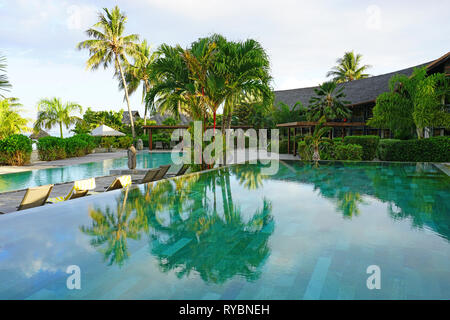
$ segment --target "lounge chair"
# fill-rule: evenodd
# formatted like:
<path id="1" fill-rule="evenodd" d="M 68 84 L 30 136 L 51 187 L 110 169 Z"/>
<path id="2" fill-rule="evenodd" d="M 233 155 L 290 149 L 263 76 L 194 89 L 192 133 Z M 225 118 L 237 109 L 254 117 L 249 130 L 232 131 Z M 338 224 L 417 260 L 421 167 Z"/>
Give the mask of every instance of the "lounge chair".
<path id="1" fill-rule="evenodd" d="M 161 141 L 156 141 L 155 144 L 155 149 L 163 149 L 163 145 Z"/>
<path id="2" fill-rule="evenodd" d="M 45 204 L 53 188 L 53 184 L 51 185 L 47 185 L 36 187 L 28 188 L 20 204 L 17 208 L 17 211 L 23 210 L 36 207 L 41 206 Z"/>
<path id="3" fill-rule="evenodd" d="M 169 174 L 165 175 L 168 177 L 172 177 L 179 176 L 185 174 L 188 169 L 189 169 L 189 165 L 185 164 L 183 164 L 176 173 Z"/>
<path id="4" fill-rule="evenodd" d="M 87 195 L 89 191 L 95 189 L 96 185 L 95 180 L 95 178 L 91 178 L 89 179 L 79 180 L 74 182 L 74 184 L 72 188 L 66 196 L 57 197 L 51 198 L 47 200 L 52 203 L 56 203 L 66 201 L 73 199 L 79 198 Z"/>
<path id="5" fill-rule="evenodd" d="M 155 179 L 155 178 L 160 170 L 162 169 L 158 168 L 156 169 L 152 169 L 148 170 L 143 178 L 139 180 L 135 181 L 135 182 L 139 184 L 148 183 L 156 180 Z"/>
<path id="6" fill-rule="evenodd" d="M 160 166 L 158 171 L 154 179 L 154 181 L 156 181 L 162 179 L 166 174 L 170 167 L 170 165 L 164 165 Z"/>
<path id="7" fill-rule="evenodd" d="M 130 185 L 131 185 L 132 182 L 131 175 L 124 175 L 114 179 L 114 181 L 108 187 L 104 187 L 106 188 L 105 192 L 115 190 L 124 188 Z"/>

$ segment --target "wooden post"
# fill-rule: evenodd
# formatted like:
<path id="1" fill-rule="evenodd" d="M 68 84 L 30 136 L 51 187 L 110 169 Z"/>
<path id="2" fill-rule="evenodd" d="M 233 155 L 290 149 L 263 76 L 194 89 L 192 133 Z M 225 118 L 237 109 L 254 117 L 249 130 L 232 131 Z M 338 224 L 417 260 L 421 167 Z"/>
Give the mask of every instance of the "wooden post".
<path id="1" fill-rule="evenodd" d="M 149 134 L 149 149 L 151 152 L 152 148 L 152 129 L 149 128 L 148 130 Z"/>
<path id="2" fill-rule="evenodd" d="M 294 140 L 293 152 L 294 157 L 296 154 L 296 141 L 297 127 L 295 127 L 294 130 L 294 139 L 293 142 Z"/>
<path id="3" fill-rule="evenodd" d="M 287 153 L 290 154 L 290 127 L 288 127 L 288 142 L 287 149 Z"/>

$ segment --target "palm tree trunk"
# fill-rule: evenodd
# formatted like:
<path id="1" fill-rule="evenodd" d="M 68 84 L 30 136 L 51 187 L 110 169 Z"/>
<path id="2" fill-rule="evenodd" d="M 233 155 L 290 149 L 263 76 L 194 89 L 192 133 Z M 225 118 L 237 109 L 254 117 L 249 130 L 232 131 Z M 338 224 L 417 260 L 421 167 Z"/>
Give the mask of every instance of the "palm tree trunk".
<path id="1" fill-rule="evenodd" d="M 118 65 L 120 73 L 122 80 L 126 98 L 128 110 L 132 132 L 133 140 L 136 138 L 134 123 L 130 106 L 128 91 L 127 85 L 125 80 L 122 67 L 120 63 L 119 62 L 117 54 L 116 57 L 116 65 Z"/>
<path id="2" fill-rule="evenodd" d="M 60 137 L 63 138 L 62 123 L 63 122 L 59 122 L 60 130 Z"/>
<path id="3" fill-rule="evenodd" d="M 150 87 L 148 83 L 148 80 L 146 79 L 145 78 L 144 83 L 146 93 L 148 93 L 150 89 Z M 145 104 L 144 106 L 144 125 L 146 125 L 147 110 L 147 106 Z"/>

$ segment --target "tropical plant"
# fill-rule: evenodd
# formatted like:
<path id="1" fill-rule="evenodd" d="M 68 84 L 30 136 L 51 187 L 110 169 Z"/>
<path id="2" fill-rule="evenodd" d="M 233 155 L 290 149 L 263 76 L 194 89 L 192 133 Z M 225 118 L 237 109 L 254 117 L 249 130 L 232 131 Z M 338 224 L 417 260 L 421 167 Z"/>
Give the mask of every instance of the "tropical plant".
<path id="1" fill-rule="evenodd" d="M 319 161 L 320 157 L 319 148 L 322 142 L 324 141 L 323 136 L 328 133 L 331 129 L 331 127 L 325 127 L 324 125 L 326 121 L 325 116 L 322 116 L 315 127 L 313 134 L 310 136 L 306 136 L 305 139 L 306 147 L 311 150 L 313 151 L 312 158 L 313 161 Z"/>
<path id="2" fill-rule="evenodd" d="M 95 70 L 101 65 L 106 69 L 112 63 L 114 63 L 115 73 L 121 79 L 125 94 L 130 120 L 133 138 L 136 138 L 134 127 L 134 123 L 130 106 L 128 88 L 123 69 L 122 64 L 128 65 L 127 56 L 140 56 L 136 42 L 140 39 L 137 34 L 123 35 L 127 18 L 125 14 L 121 11 L 117 5 L 111 10 L 105 8 L 103 13 L 99 12 L 99 21 L 91 28 L 86 31 L 86 34 L 93 39 L 82 41 L 77 46 L 79 50 L 85 48 L 89 50 L 90 57 L 86 64 L 88 69 Z"/>
<path id="3" fill-rule="evenodd" d="M 365 73 L 367 69 L 371 67 L 370 65 L 359 66 L 363 55 L 359 54 L 355 54 L 353 50 L 349 52 L 345 52 L 343 57 L 336 60 L 337 65 L 335 66 L 327 73 L 327 77 L 332 76 L 334 81 L 338 83 L 346 82 L 361 79 L 367 78 L 371 75 Z"/>
<path id="4" fill-rule="evenodd" d="M 47 129 L 51 129 L 53 126 L 58 125 L 60 130 L 60 137 L 63 138 L 63 125 L 68 129 L 71 125 L 76 124 L 81 118 L 72 114 L 78 111 L 80 114 L 82 111 L 82 107 L 78 104 L 73 102 L 69 102 L 63 103 L 61 99 L 55 97 L 50 99 L 48 98 L 42 99 L 39 101 L 37 106 L 38 110 L 38 115 L 34 125 L 34 129 L 37 133 L 43 126 Z"/>
<path id="5" fill-rule="evenodd" d="M 316 121 L 324 116 L 326 120 L 330 120 L 338 118 L 343 119 L 347 118 L 351 116 L 351 110 L 346 106 L 351 102 L 344 100 L 346 96 L 344 92 L 344 86 L 337 86 L 336 82 L 332 81 L 322 83 L 318 88 L 314 88 L 315 94 L 309 101 L 309 107 L 307 111 L 307 118 L 312 121 Z"/>
<path id="6" fill-rule="evenodd" d="M 31 129 L 27 127 L 27 123 L 31 120 L 21 117 L 19 113 L 21 105 L 16 98 L 7 98 L 0 101 L 0 139 L 3 139 L 11 135 L 20 133 L 30 131 Z"/>
<path id="7" fill-rule="evenodd" d="M 7 91 L 9 91 L 9 89 L 11 86 L 11 85 L 8 80 L 6 72 L 6 68 L 7 66 L 6 62 L 6 58 L 0 54 L 0 90 Z M 4 97 L 0 92 L 0 97 L 4 98 Z"/>
<path id="8" fill-rule="evenodd" d="M 151 49 L 146 40 L 143 40 L 137 47 L 137 54 L 133 55 L 134 61 L 132 64 L 125 64 L 125 78 L 128 88 L 129 95 L 133 94 L 139 87 L 142 82 L 142 103 L 146 102 L 145 97 L 155 83 L 155 79 L 151 78 L 153 62 L 155 61 L 158 55 L 157 52 L 152 52 Z M 144 125 L 146 125 L 147 117 L 147 112 L 151 109 L 151 105 L 144 104 Z M 124 90 L 123 82 L 119 82 L 119 87 Z"/>
<path id="9" fill-rule="evenodd" d="M 417 137 L 421 139 L 424 135 L 424 129 L 431 127 L 441 127 L 450 128 L 450 114 L 446 108 L 445 102 L 449 99 L 450 91 L 450 80 L 442 73 L 427 75 L 426 67 L 415 68 L 410 77 L 401 74 L 397 74 L 391 77 L 389 81 L 389 87 L 390 91 L 383 93 L 377 97 L 376 104 L 373 110 L 373 117 L 368 121 L 368 125 L 379 128 L 388 128 L 393 131 L 412 131 L 416 129 Z"/>
<path id="10" fill-rule="evenodd" d="M 0 140 L 0 164 L 4 164 L 16 166 L 21 166 L 29 162 L 32 151 L 32 141 L 27 137 L 21 134 L 14 134 Z"/>

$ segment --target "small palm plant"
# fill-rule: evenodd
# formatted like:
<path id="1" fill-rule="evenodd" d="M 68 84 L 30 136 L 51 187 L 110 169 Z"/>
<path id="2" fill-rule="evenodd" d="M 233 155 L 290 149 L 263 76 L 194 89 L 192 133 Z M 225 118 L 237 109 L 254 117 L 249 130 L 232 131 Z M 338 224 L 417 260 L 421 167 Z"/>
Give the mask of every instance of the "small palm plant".
<path id="1" fill-rule="evenodd" d="M 38 132 L 42 127 L 49 129 L 56 125 L 59 125 L 61 138 L 63 138 L 63 125 L 68 129 L 72 125 L 76 123 L 81 120 L 78 116 L 73 115 L 74 112 L 82 113 L 82 108 L 80 105 L 73 102 L 69 102 L 63 103 L 60 98 L 53 98 L 49 99 L 41 99 L 38 103 L 38 116 L 36 121 L 34 125 L 34 131 Z"/>
<path id="2" fill-rule="evenodd" d="M 310 136 L 305 137 L 306 149 L 306 150 L 311 151 L 312 151 L 312 160 L 316 162 L 320 160 L 320 154 L 319 149 L 322 142 L 324 141 L 323 136 L 327 134 L 331 129 L 331 127 L 324 127 L 326 120 L 324 116 L 322 116 L 315 127 L 315 129 L 312 135 Z"/>
<path id="3" fill-rule="evenodd" d="M 137 43 L 139 37 L 137 34 L 123 35 L 127 18 L 124 13 L 120 11 L 119 7 L 115 6 L 111 11 L 104 7 L 104 13 L 99 13 L 99 21 L 91 28 L 86 31 L 87 35 L 94 39 L 85 40 L 77 45 L 78 49 L 85 48 L 89 50 L 90 56 L 86 64 L 88 69 L 95 70 L 102 64 L 105 69 L 113 62 L 115 69 L 115 74 L 119 76 L 122 82 L 125 93 L 130 120 L 133 138 L 135 138 L 134 122 L 130 107 L 128 87 L 126 81 L 122 64 L 128 64 L 127 56 L 138 56 Z"/>
<path id="4" fill-rule="evenodd" d="M 360 66 L 360 62 L 362 58 L 362 54 L 356 54 L 352 51 L 350 52 L 346 52 L 342 58 L 337 59 L 337 65 L 335 66 L 327 73 L 327 77 L 332 76 L 334 81 L 339 83 L 351 81 L 361 79 L 367 78 L 371 75 L 365 73 L 367 69 L 371 67 L 370 65 L 366 65 Z"/>

